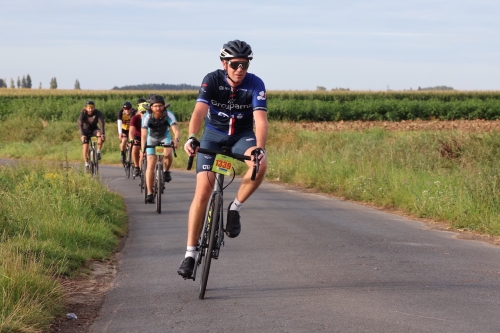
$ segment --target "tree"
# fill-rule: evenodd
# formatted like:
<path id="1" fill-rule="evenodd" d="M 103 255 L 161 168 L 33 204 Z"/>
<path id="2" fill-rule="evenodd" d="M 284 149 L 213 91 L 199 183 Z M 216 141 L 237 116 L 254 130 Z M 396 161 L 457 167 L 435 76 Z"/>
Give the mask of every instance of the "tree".
<path id="1" fill-rule="evenodd" d="M 27 74 L 26 79 L 26 88 L 27 88 L 31 89 L 32 87 L 32 82 L 31 78 L 29 74 Z"/>
<path id="2" fill-rule="evenodd" d="M 317 86 L 317 91 L 326 91 L 326 87 L 321 86 Z"/>
<path id="3" fill-rule="evenodd" d="M 21 88 L 21 81 L 19 76 L 18 75 L 17 82 L 17 88 Z"/>
<path id="4" fill-rule="evenodd" d="M 78 79 L 76 79 L 74 87 L 75 90 L 79 90 L 81 89 L 80 84 Z"/>
<path id="5" fill-rule="evenodd" d="M 27 85 L 25 76 L 23 75 L 21 82 L 21 88 L 27 88 Z"/>
<path id="6" fill-rule="evenodd" d="M 11 78 L 10 81 L 10 88 L 13 89 L 15 88 L 14 80 Z"/>
<path id="7" fill-rule="evenodd" d="M 50 89 L 57 89 L 57 81 L 55 77 L 51 79 L 50 84 Z"/>

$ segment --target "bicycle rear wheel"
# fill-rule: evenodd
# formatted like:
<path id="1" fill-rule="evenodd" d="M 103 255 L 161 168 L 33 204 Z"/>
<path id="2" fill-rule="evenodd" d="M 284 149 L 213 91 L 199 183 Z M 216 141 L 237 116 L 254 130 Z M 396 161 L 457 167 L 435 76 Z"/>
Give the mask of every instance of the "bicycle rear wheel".
<path id="1" fill-rule="evenodd" d="M 200 285 L 199 299 L 203 299 L 205 296 L 209 273 L 215 245 L 217 241 L 217 231 L 219 228 L 219 224 L 220 216 L 222 209 L 222 199 L 219 194 L 215 194 L 211 199 L 210 208 L 207 214 L 205 226 L 206 226 L 206 230 L 202 231 L 207 234 L 206 235 L 208 239 L 208 245 L 205 252 L 204 258 L 202 258 L 202 272 L 201 276 Z"/>
<path id="2" fill-rule="evenodd" d="M 156 190 L 157 194 L 156 201 L 156 210 L 159 215 L 161 212 L 161 199 L 163 183 L 163 172 L 162 167 L 160 167 L 157 163 L 156 170 Z"/>

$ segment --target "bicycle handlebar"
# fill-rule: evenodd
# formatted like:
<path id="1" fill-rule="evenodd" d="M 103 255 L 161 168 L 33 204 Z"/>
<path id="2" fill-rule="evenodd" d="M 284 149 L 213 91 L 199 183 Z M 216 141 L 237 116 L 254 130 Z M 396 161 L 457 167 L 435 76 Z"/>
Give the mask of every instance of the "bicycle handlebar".
<path id="1" fill-rule="evenodd" d="M 176 150 L 174 145 L 174 141 L 173 140 L 169 142 L 171 143 L 162 143 L 155 145 L 147 145 L 144 147 L 144 151 L 148 148 L 154 148 L 158 146 L 161 146 L 165 148 L 172 148 L 173 150 L 174 156 L 177 157 Z"/>
<path id="2" fill-rule="evenodd" d="M 224 151 L 217 151 L 203 148 L 199 148 L 197 152 L 200 153 L 210 155 L 215 155 L 220 154 L 235 158 L 241 161 L 248 160 L 252 160 L 252 156 L 254 162 L 251 179 L 253 181 L 256 177 L 257 172 L 258 174 L 259 167 L 258 152 L 255 150 L 251 156 L 247 155 L 238 154 L 223 150 Z M 194 156 L 189 156 L 188 161 L 187 170 L 191 170 L 194 158 Z"/>

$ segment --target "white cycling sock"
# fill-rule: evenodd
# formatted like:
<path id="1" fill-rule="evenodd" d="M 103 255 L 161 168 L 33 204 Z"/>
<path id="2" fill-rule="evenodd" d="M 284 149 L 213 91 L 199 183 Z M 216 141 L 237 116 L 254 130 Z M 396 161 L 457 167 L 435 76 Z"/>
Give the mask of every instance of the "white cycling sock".
<path id="1" fill-rule="evenodd" d="M 196 247 L 194 246 L 187 246 L 187 249 L 185 254 L 185 258 L 190 257 L 195 258 L 196 254 Z"/>
<path id="2" fill-rule="evenodd" d="M 233 202 L 230 207 L 230 210 L 235 210 L 239 212 L 242 206 L 242 203 L 240 202 L 235 198 Z"/>

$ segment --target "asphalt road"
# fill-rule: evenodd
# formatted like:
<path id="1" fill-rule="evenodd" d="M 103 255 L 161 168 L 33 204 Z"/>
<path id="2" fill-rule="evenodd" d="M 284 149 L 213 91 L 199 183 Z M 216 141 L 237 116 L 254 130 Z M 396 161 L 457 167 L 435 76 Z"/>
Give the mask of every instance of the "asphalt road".
<path id="1" fill-rule="evenodd" d="M 187 214 L 194 190 L 194 173 L 172 171 L 173 181 L 167 184 L 167 193 L 163 198 L 163 214 L 156 214 L 154 205 L 145 205 L 136 180 L 125 179 L 122 168 L 102 166 L 100 171 L 103 181 L 113 190 L 124 196 L 130 218 L 129 233 L 120 257 L 119 270 L 112 289 L 107 293 L 100 315 L 91 327 L 91 332 L 396 332 L 500 332 L 500 248 L 481 242 L 456 239 L 453 233 L 429 230 L 425 224 L 351 203 L 313 194 L 305 193 L 265 182 L 242 209 L 242 233 L 235 239 L 227 239 L 218 260 L 213 261 L 205 299 L 198 300 L 199 281 L 184 280 L 176 273 L 185 251 Z M 238 180 L 225 191 L 225 207 L 234 198 Z"/>

